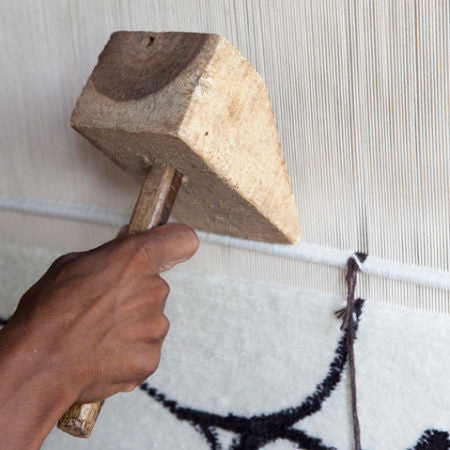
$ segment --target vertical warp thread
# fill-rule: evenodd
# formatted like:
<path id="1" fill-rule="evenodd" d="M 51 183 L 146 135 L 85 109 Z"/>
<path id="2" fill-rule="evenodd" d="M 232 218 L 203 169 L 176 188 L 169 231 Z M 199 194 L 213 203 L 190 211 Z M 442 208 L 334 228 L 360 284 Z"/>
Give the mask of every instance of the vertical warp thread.
<path id="1" fill-rule="evenodd" d="M 347 352 L 350 376 L 351 394 L 352 416 L 353 426 L 354 444 L 355 450 L 361 450 L 360 428 L 357 407 L 356 373 L 354 355 L 354 350 L 355 328 L 356 324 L 355 315 L 355 291 L 357 279 L 357 273 L 360 269 L 367 256 L 365 253 L 357 252 L 348 259 L 347 264 L 346 282 L 347 286 L 347 304 L 345 309 L 337 312 L 337 316 L 342 318 L 341 330 L 347 331 Z"/>

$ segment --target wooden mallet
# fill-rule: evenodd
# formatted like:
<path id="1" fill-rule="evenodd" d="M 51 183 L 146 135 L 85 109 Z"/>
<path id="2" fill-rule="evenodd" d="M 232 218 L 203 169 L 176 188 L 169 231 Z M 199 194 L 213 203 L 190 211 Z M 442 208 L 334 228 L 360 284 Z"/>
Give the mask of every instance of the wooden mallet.
<path id="1" fill-rule="evenodd" d="M 166 223 L 172 209 L 177 219 L 197 229 L 241 238 L 278 243 L 294 243 L 300 238 L 300 226 L 293 193 L 282 154 L 275 122 L 267 90 L 263 79 L 228 41 L 219 35 L 175 32 L 117 32 L 112 34 L 81 94 L 72 115 L 72 126 L 122 168 L 131 174 L 142 186 L 128 229 L 130 234 Z M 73 405 L 59 421 L 58 428 L 78 437 L 89 437 L 103 402 Z"/>

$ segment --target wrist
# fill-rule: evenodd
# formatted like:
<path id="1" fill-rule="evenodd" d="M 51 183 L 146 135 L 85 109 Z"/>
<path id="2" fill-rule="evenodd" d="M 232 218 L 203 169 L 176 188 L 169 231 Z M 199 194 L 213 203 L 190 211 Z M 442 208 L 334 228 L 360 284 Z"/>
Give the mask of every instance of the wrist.
<path id="1" fill-rule="evenodd" d="M 8 444 L 7 448 L 29 449 L 38 448 L 58 419 L 76 399 L 78 394 L 72 390 L 60 372 L 52 366 L 51 361 L 45 361 L 45 356 L 41 354 L 40 349 L 26 333 L 21 332 L 10 324 L 0 331 L 0 377 L 2 384 L 0 391 L 0 429 L 4 430 L 2 440 Z"/>

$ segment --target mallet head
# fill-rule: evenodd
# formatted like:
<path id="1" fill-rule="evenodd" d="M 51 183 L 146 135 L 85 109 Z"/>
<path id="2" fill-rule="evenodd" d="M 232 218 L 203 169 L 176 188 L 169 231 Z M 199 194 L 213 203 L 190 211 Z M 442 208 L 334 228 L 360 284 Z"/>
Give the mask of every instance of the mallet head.
<path id="1" fill-rule="evenodd" d="M 262 78 L 227 40 L 215 34 L 186 33 L 116 32 L 111 36 L 82 92 L 72 115 L 72 126 L 116 163 L 139 181 L 143 180 L 148 169 L 155 162 L 169 164 L 184 176 L 174 208 L 174 214 L 178 220 L 201 230 L 255 240 L 282 243 L 294 243 L 300 238 L 300 227 L 293 194 L 282 154 L 275 122 L 266 87 Z"/>

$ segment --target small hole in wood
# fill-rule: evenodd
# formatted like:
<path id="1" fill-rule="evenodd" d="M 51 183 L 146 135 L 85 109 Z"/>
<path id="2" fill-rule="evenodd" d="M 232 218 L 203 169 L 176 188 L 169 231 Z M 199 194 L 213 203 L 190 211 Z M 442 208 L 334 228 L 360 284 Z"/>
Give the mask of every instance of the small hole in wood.
<path id="1" fill-rule="evenodd" d="M 209 132 L 207 130 L 205 133 L 205 136 L 208 136 Z"/>
<path id="2" fill-rule="evenodd" d="M 151 35 L 148 35 L 147 47 L 151 46 L 153 43 L 155 39 L 155 37 Z"/>

